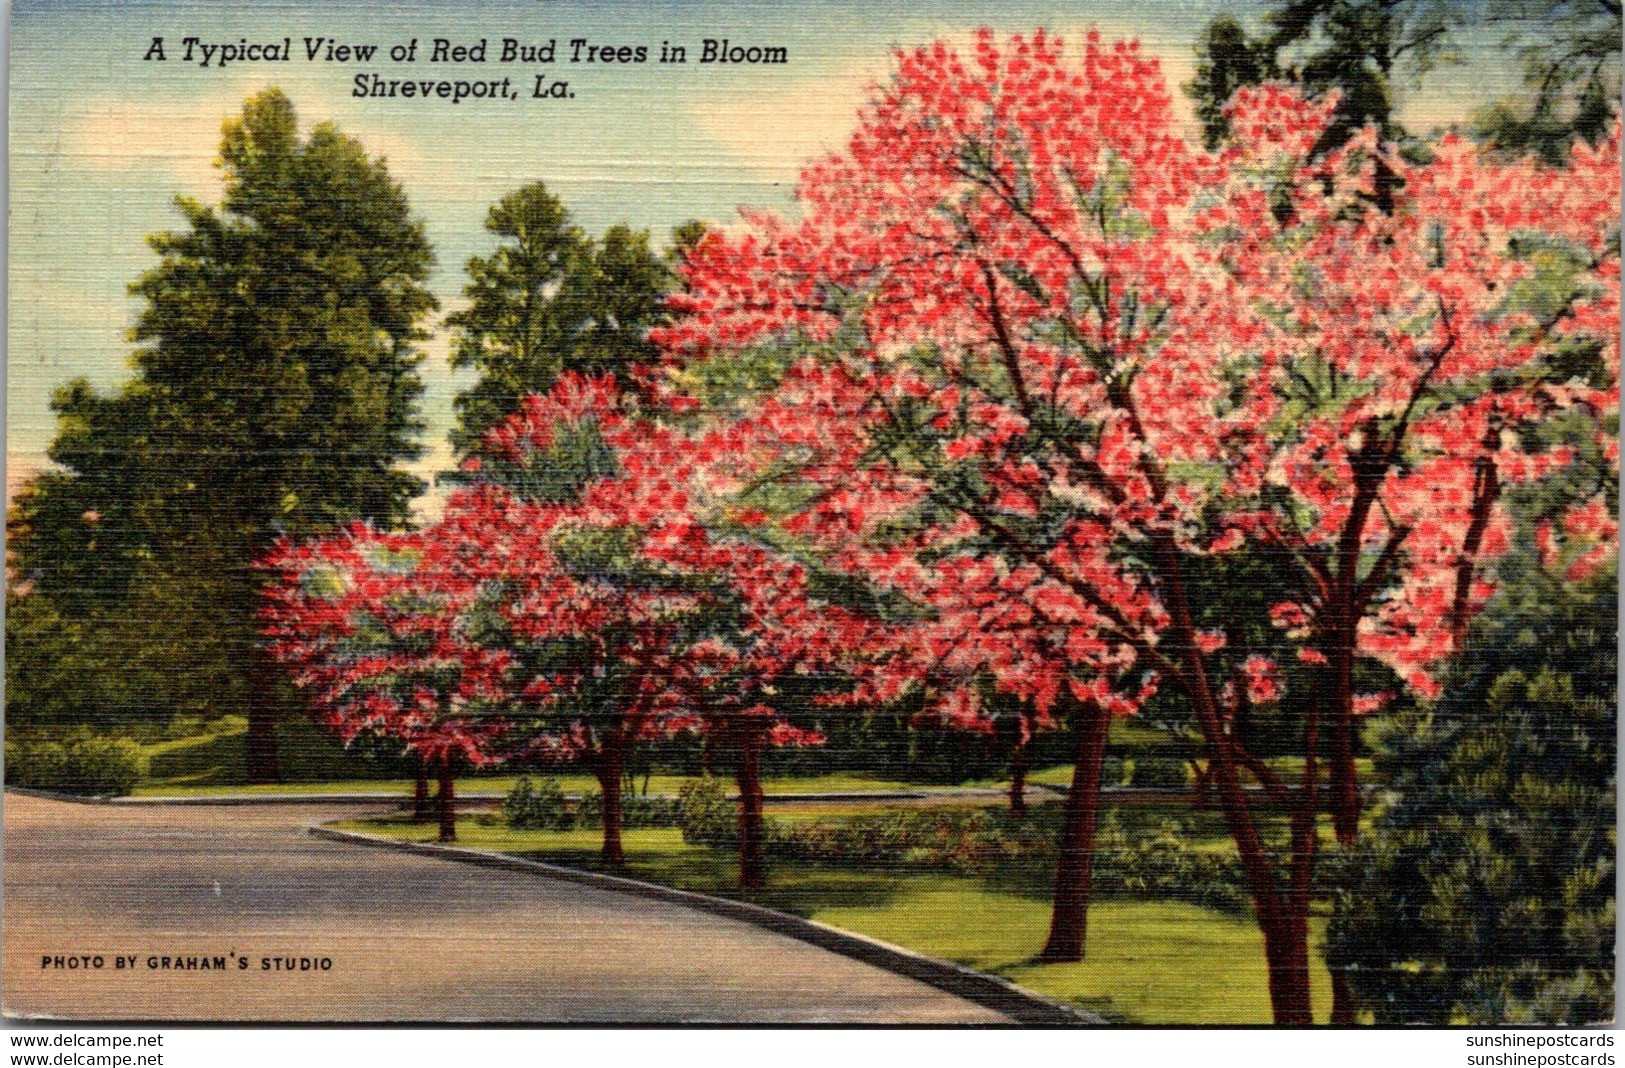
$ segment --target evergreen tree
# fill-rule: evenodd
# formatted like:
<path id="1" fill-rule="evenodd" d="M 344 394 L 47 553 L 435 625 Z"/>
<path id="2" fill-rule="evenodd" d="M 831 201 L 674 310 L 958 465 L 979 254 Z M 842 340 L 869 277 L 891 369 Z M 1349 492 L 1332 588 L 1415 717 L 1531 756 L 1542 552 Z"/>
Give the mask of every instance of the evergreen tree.
<path id="1" fill-rule="evenodd" d="M 109 398 L 73 384 L 57 400 L 61 429 L 51 455 L 64 470 L 37 477 L 10 516 L 20 574 L 95 628 L 122 627 L 140 643 L 174 651 L 176 668 L 197 677 L 229 675 L 222 697 L 243 700 L 250 723 L 247 766 L 251 782 L 276 779 L 274 668 L 256 635 L 262 583 L 256 562 L 276 539 L 363 517 L 386 526 L 403 523 L 421 483 L 395 466 L 419 455 L 419 323 L 437 303 L 424 285 L 434 259 L 423 230 L 384 164 L 328 123 L 300 138 L 293 104 L 275 89 L 254 96 L 224 128 L 220 160 L 226 190 L 218 207 L 179 197 L 187 228 L 150 237 L 160 261 L 131 287 L 146 303 L 134 331 L 137 378 Z M 121 671 L 125 665 L 111 661 L 86 670 Z"/>
<path id="2" fill-rule="evenodd" d="M 1316 94 L 1334 90 L 1341 95 L 1336 114 L 1323 139 L 1322 149 L 1337 146 L 1368 122 L 1376 125 L 1386 140 L 1405 134 L 1395 117 L 1403 87 L 1443 64 L 1460 60 L 1459 32 L 1466 26 L 1485 26 L 1500 31 L 1501 51 L 1515 54 L 1525 69 L 1525 91 L 1513 99 L 1490 104 L 1474 121 L 1479 135 L 1515 152 L 1537 151 L 1554 163 L 1561 162 L 1576 134 L 1597 144 L 1617 114 L 1621 28 L 1618 0 L 1495 0 L 1478 8 L 1444 0 L 1272 0 L 1254 37 L 1227 15 L 1211 21 L 1198 44 L 1198 73 L 1185 88 L 1194 101 L 1211 148 L 1228 133 L 1221 109 L 1238 87 L 1278 78 L 1294 80 Z"/>
<path id="3" fill-rule="evenodd" d="M 47 452 L 54 465 L 21 486 L 8 512 L 7 658 L 7 720 L 13 727 L 55 729 L 79 724 L 101 729 L 181 715 L 211 716 L 243 708 L 247 693 L 245 675 L 233 658 L 251 634 L 251 620 L 236 619 L 226 606 L 231 561 L 217 559 L 224 546 L 208 525 L 185 525 L 175 510 L 175 485 L 169 469 L 172 458 L 153 449 L 161 412 L 157 392 L 138 378 L 111 395 L 99 395 L 82 379 L 58 388 L 52 402 L 59 429 Z"/>
<path id="4" fill-rule="evenodd" d="M 651 251 L 649 233 L 613 225 L 595 242 L 571 221 L 566 207 L 539 181 L 511 193 L 490 208 L 485 229 L 501 240 L 490 256 L 469 259 L 466 307 L 445 320 L 457 332 L 451 358 L 452 367 L 477 369 L 479 380 L 455 399 L 458 421 L 451 438 L 460 453 L 472 452 L 486 432 L 518 409 L 523 395 L 547 393 L 566 370 L 592 376 L 611 374 L 624 386 L 630 383 L 629 369 L 656 356 L 646 335 L 661 320 L 663 296 L 673 280 L 666 261 Z"/>
<path id="5" fill-rule="evenodd" d="M 1613 1015 L 1617 665 L 1617 568 L 1610 567 L 1580 583 L 1567 583 L 1534 569 L 1505 591 L 1477 631 L 1456 683 L 1429 715 L 1398 719 L 1382 730 L 1375 760 L 1391 791 L 1355 855 L 1327 937 L 1327 963 L 1347 968 L 1360 1002 L 1379 1023 L 1591 1023 Z"/>

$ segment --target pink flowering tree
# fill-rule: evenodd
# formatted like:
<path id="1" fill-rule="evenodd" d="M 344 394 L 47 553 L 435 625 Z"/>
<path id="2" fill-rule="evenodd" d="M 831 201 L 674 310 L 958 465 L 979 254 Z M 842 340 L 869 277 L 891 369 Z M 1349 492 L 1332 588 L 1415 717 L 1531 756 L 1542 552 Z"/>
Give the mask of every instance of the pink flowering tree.
<path id="1" fill-rule="evenodd" d="M 549 395 L 527 397 L 520 412 L 491 431 L 469 474 L 474 483 L 455 497 L 434 536 L 446 541 L 484 595 L 486 639 L 513 650 L 527 681 L 519 693 L 537 728 L 524 755 L 579 760 L 593 769 L 604 795 L 604 861 L 618 864 L 622 858 L 620 784 L 628 753 L 637 743 L 682 731 L 704 732 L 716 749 L 733 756 L 740 793 L 740 880 L 747 887 L 761 886 L 765 876 L 760 761 L 764 746 L 820 742 L 815 732 L 796 728 L 779 712 L 779 686 L 790 676 L 833 674 L 862 640 L 862 619 L 812 595 L 807 571 L 754 535 L 755 513 L 732 504 L 737 489 L 726 476 L 733 440 L 725 433 L 681 429 L 632 414 L 611 381 L 566 375 Z"/>
<path id="2" fill-rule="evenodd" d="M 1437 669 L 1462 646 L 1467 625 L 1493 590 L 1493 563 L 1511 544 L 1504 490 L 1572 470 L 1579 460 L 1617 469 L 1612 421 L 1617 417 L 1617 138 L 1597 151 L 1580 145 L 1569 169 L 1495 161 L 1457 137 L 1444 138 L 1425 165 L 1407 164 L 1367 132 L 1325 162 L 1309 163 L 1303 141 L 1285 139 L 1277 113 L 1284 109 L 1315 130 L 1320 110 L 1269 87 L 1232 102 L 1254 194 L 1231 199 L 1222 221 L 1256 235 L 1232 253 L 1238 299 L 1259 311 L 1267 329 L 1257 341 L 1250 450 L 1257 450 L 1229 521 L 1288 564 L 1300 593 L 1273 606 L 1274 618 L 1299 660 L 1317 668 L 1316 688 L 1330 738 L 1333 824 L 1344 845 L 1357 836 L 1359 808 L 1353 758 L 1356 719 L 1387 696 L 1355 693 L 1355 661 L 1365 656 L 1390 668 L 1400 683 L 1426 699 L 1438 693 Z M 1402 183 L 1390 211 L 1371 210 L 1372 177 L 1380 165 Z M 1540 427 L 1577 415 L 1590 431 L 1575 443 L 1541 441 Z M 1281 227 L 1257 226 L 1269 197 L 1291 208 Z M 1578 376 L 1572 356 L 1574 344 L 1593 349 L 1591 373 Z"/>
<path id="3" fill-rule="evenodd" d="M 262 617 L 273 655 L 291 671 L 293 683 L 310 695 L 313 715 L 347 744 L 364 735 L 396 740 L 439 775 L 439 836 L 443 842 L 456 839 L 454 775 L 458 765 L 482 766 L 495 761 L 494 748 L 507 728 L 513 657 L 471 639 L 465 614 L 479 592 L 447 555 L 447 545 L 429 534 L 387 534 L 357 524 L 336 534 L 304 542 L 278 543 L 263 565 L 276 579 L 268 585 Z"/>
<path id="4" fill-rule="evenodd" d="M 1309 158 L 1333 107 L 1270 85 L 1231 103 L 1235 146 L 1208 154 L 1181 139 L 1159 65 L 1131 43 L 1103 44 L 1092 34 L 1072 59 L 1045 33 L 1000 44 L 985 32 L 969 57 L 942 43 L 900 53 L 892 80 L 876 89 L 846 150 L 807 167 L 798 190 L 800 221 L 752 213 L 739 233 L 712 232 L 690 255 L 676 321 L 657 335 L 674 363 L 671 392 L 703 395 L 719 364 L 778 367 L 743 419 L 765 451 L 744 458 L 756 473 L 804 488 L 784 527 L 826 562 L 919 606 L 921 623 L 893 681 L 980 675 L 1072 723 L 1080 743 L 1046 960 L 1081 957 L 1087 861 L 1106 725 L 1166 686 L 1203 738 L 1209 782 L 1237 847 L 1264 942 L 1276 1020 L 1310 1023 L 1308 914 L 1324 748 L 1330 751 L 1334 819 L 1344 829 L 1353 809 L 1353 717 L 1371 702 L 1353 691 L 1353 661 L 1367 657 L 1426 699 L 1437 664 L 1494 580 L 1486 567 L 1507 540 L 1496 486 L 1560 470 L 1572 457 L 1521 432 L 1564 405 L 1584 405 L 1604 418 L 1616 407 L 1617 143 L 1573 165 L 1601 192 L 1575 195 L 1576 174 L 1495 162 L 1451 140 L 1426 164 L 1408 164 L 1367 133 L 1322 160 Z M 1210 576 L 1245 563 L 1269 590 L 1290 663 L 1234 626 Z M 1234 727 L 1245 704 L 1277 706 L 1295 728 L 1302 771 L 1289 783 L 1247 749 Z M 1600 338 L 1605 373 L 1588 387 L 1564 379 L 1558 351 L 1578 333 Z M 1287 843 L 1265 840 L 1259 796 L 1290 812 Z M 954 716 L 979 717 L 975 689 L 949 685 L 940 698 Z M 1380 164 L 1399 177 L 1390 211 L 1375 210 L 1372 180 Z M 1548 259 L 1529 253 L 1534 238 L 1567 247 Z"/>

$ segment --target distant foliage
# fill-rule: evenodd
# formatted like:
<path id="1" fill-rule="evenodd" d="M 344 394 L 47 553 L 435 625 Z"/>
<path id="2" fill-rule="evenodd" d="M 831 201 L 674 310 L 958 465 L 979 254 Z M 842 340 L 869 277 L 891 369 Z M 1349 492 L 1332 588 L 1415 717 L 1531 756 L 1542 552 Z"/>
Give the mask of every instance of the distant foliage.
<path id="1" fill-rule="evenodd" d="M 1182 759 L 1151 756 L 1144 756 L 1124 762 L 1120 776 L 1128 785 L 1144 788 L 1187 789 L 1192 785 L 1188 762 Z M 1112 784 L 1113 780 L 1109 772 L 1103 777 L 1106 784 Z"/>

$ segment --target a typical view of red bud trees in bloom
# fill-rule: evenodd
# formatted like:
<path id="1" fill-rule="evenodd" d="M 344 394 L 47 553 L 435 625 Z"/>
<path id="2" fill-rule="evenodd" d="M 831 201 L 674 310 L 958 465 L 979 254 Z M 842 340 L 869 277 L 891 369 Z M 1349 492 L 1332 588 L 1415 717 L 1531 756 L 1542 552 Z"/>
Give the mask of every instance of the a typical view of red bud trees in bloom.
<path id="1" fill-rule="evenodd" d="M 575 763 L 590 769 L 603 789 L 603 861 L 622 859 L 620 788 L 629 755 L 649 741 L 688 731 L 737 758 L 740 884 L 763 885 L 761 752 L 822 741 L 784 709 L 821 706 L 851 716 L 903 702 L 946 725 L 989 733 L 1016 708 L 1020 733 L 1068 730 L 1075 758 L 1059 831 L 1051 924 L 1036 961 L 1078 961 L 1101 932 L 1088 924 L 1107 735 L 1114 721 L 1148 716 L 1185 725 L 1200 742 L 1201 782 L 1233 843 L 1262 943 L 1275 1021 L 1312 1022 L 1313 903 L 1331 854 L 1359 843 L 1368 791 L 1356 753 L 1363 723 L 1386 708 L 1434 703 L 1519 534 L 1507 501 L 1519 488 L 1560 481 L 1569 491 L 1533 528 L 1542 569 L 1576 583 L 1616 555 L 1620 129 L 1555 166 L 1450 135 L 1401 151 L 1371 125 L 1324 150 L 1338 98 L 1271 81 L 1237 91 L 1223 111 L 1231 136 L 1212 151 L 1180 123 L 1165 72 L 1132 41 L 983 34 L 965 49 L 940 42 L 900 51 L 841 151 L 807 163 L 788 216 L 752 211 L 708 230 L 686 254 L 655 341 L 661 360 L 620 381 L 567 374 L 471 449 L 442 518 L 413 534 L 358 528 L 278 546 L 263 564 L 277 578 L 263 615 L 277 655 L 334 732 L 397 739 L 447 780 L 460 765 Z M 1293 761 L 1262 759 L 1251 734 L 1265 720 Z M 1331 1018 L 1354 1020 L 1346 974 L 1333 972 Z"/>

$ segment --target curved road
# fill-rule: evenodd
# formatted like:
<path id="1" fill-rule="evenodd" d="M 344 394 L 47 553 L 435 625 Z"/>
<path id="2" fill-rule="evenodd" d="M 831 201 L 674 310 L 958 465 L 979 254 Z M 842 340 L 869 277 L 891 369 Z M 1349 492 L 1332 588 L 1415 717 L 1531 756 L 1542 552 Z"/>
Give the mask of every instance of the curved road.
<path id="1" fill-rule="evenodd" d="M 358 814 L 356 805 L 138 806 L 80 805 L 6 793 L 4 799 L 4 906 L 0 996 L 6 1015 L 83 1019 L 499 1022 L 1005 1023 L 1006 1017 L 928 986 L 747 924 L 675 905 L 538 877 L 319 840 L 304 831 L 313 822 Z M 330 958 L 330 971 L 266 971 L 266 959 Z M 153 968 L 154 958 L 209 960 L 225 956 L 225 971 Z M 68 958 L 102 955 L 102 968 L 68 968 Z"/>

